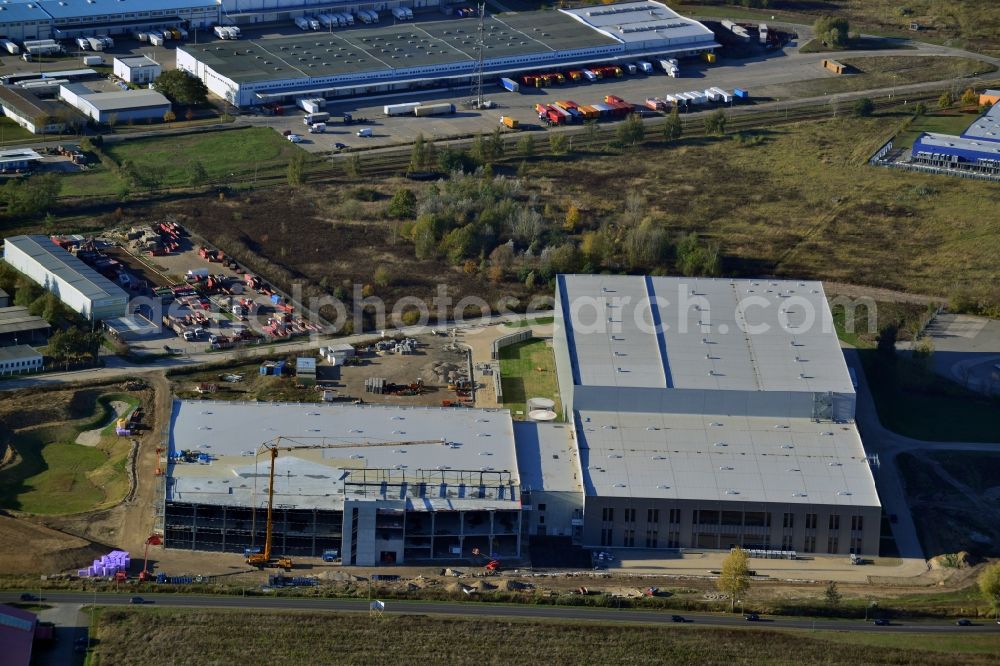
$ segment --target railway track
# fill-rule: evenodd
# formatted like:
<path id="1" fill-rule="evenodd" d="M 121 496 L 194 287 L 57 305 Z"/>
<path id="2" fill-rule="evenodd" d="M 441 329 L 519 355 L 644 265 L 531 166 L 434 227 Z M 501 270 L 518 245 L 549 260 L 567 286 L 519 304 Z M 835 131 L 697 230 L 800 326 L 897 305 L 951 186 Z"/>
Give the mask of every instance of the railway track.
<path id="1" fill-rule="evenodd" d="M 758 109 L 751 107 L 729 109 L 726 128 L 729 133 L 832 118 L 850 112 L 849 103 L 845 102 L 837 110 L 827 101 L 804 104 L 791 104 L 783 108 Z M 404 175 L 409 165 L 411 153 L 410 146 L 368 153 L 356 152 L 331 156 L 331 163 L 342 163 L 349 159 L 357 159 L 360 163 L 359 175 L 364 177 Z M 553 130 L 567 137 L 570 151 L 593 151 L 604 152 L 609 143 L 615 140 L 619 122 L 598 125 L 596 130 L 584 125 Z M 554 157 L 547 140 L 554 133 L 546 132 L 517 132 L 504 135 L 504 156 L 497 163 L 507 163 L 523 159 L 516 147 L 523 136 L 536 136 L 535 157 Z M 706 136 L 703 125 L 708 112 L 703 111 L 682 115 L 683 137 Z M 657 140 L 664 117 L 644 118 L 648 142 Z M 887 98 L 874 98 L 876 112 L 905 108 L 903 104 Z M 458 149 L 470 148 L 474 139 L 461 139 L 442 142 L 437 146 Z M 907 96 L 907 104 L 931 101 L 937 97 L 933 92 Z"/>

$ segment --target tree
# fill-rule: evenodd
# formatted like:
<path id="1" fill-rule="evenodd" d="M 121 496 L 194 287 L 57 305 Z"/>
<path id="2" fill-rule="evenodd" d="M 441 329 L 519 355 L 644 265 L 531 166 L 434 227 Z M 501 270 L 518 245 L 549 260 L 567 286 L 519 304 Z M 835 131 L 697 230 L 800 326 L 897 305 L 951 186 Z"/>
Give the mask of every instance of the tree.
<path id="1" fill-rule="evenodd" d="M 304 181 L 304 156 L 300 154 L 294 154 L 289 160 L 287 170 L 287 181 L 290 186 L 295 187 L 302 185 Z"/>
<path id="2" fill-rule="evenodd" d="M 201 186 L 207 183 L 208 179 L 208 175 L 204 167 L 201 162 L 195 161 L 191 166 L 191 168 L 188 179 L 189 185 L 193 187 Z"/>
<path id="3" fill-rule="evenodd" d="M 917 116 L 924 116 L 927 112 L 927 106 L 922 102 L 918 102 L 914 107 L 914 114 Z"/>
<path id="4" fill-rule="evenodd" d="M 205 104 L 207 100 L 208 90 L 206 85 L 198 78 L 181 69 L 166 70 L 157 78 L 153 85 L 154 89 L 162 94 L 175 103 L 190 106 L 195 106 Z"/>
<path id="5" fill-rule="evenodd" d="M 836 582 L 830 581 L 826 587 L 824 593 L 824 602 L 831 608 L 838 608 L 842 600 L 842 596 L 838 589 Z"/>
<path id="6" fill-rule="evenodd" d="M 419 133 L 415 139 L 411 153 L 411 157 L 408 169 L 410 171 L 421 171 L 425 166 L 427 162 L 425 140 L 422 133 Z"/>
<path id="7" fill-rule="evenodd" d="M 570 205 L 566 212 L 563 227 L 564 230 L 571 233 L 577 229 L 581 221 L 582 216 L 579 208 L 575 205 Z"/>
<path id="8" fill-rule="evenodd" d="M 967 88 L 963 93 L 961 99 L 961 103 L 966 106 L 973 106 L 978 105 L 979 96 L 978 95 L 973 88 Z"/>
<path id="9" fill-rule="evenodd" d="M 731 610 L 735 608 L 736 601 L 743 598 L 748 592 L 750 588 L 750 579 L 748 562 L 749 558 L 747 551 L 739 548 L 732 550 L 722 563 L 720 575 L 716 582 L 717 588 L 731 598 Z"/>
<path id="10" fill-rule="evenodd" d="M 985 600 L 990 606 L 995 618 L 1000 618 L 1000 562 L 996 562 L 986 567 L 980 575 L 978 582 L 979 588 Z"/>
<path id="11" fill-rule="evenodd" d="M 938 100 L 938 104 L 939 108 L 944 109 L 948 108 L 954 105 L 954 98 L 950 91 L 945 91 L 947 92 L 942 93 Z"/>
<path id="12" fill-rule="evenodd" d="M 896 343 L 899 329 L 898 324 L 894 322 L 890 322 L 881 328 L 876 339 L 876 351 L 880 354 L 889 357 L 894 357 L 896 350 Z"/>
<path id="13" fill-rule="evenodd" d="M 630 114 L 619 126 L 616 132 L 617 138 L 622 145 L 629 146 L 634 146 L 638 143 L 642 142 L 645 136 L 645 128 L 640 117 L 636 114 Z"/>
<path id="14" fill-rule="evenodd" d="M 849 23 L 847 19 L 842 17 L 822 16 L 815 21 L 813 28 L 815 37 L 830 46 L 839 47 L 846 45 L 849 40 Z"/>
<path id="15" fill-rule="evenodd" d="M 387 208 L 387 214 L 391 217 L 399 219 L 406 218 L 412 218 L 416 216 L 417 206 L 417 201 L 416 196 L 412 190 L 405 188 L 399 188 L 394 194 Z"/>
<path id="16" fill-rule="evenodd" d="M 675 141 L 681 137 L 683 130 L 683 126 L 680 117 L 678 107 L 675 106 L 671 111 L 666 120 L 663 126 L 663 136 L 664 140 L 670 142 Z"/>
<path id="17" fill-rule="evenodd" d="M 565 155 L 568 151 L 568 141 L 566 137 L 563 133 L 558 132 L 550 135 L 549 139 L 550 149 L 554 155 Z"/>
<path id="18" fill-rule="evenodd" d="M 117 125 L 119 118 L 117 113 L 110 113 L 107 118 L 107 124 L 111 131 L 113 132 L 116 125 Z"/>
<path id="19" fill-rule="evenodd" d="M 727 122 L 727 117 L 724 110 L 718 109 L 708 116 L 705 120 L 705 130 L 707 134 L 724 135 Z"/>
<path id="20" fill-rule="evenodd" d="M 535 140 L 529 133 L 520 139 L 518 143 L 518 148 L 522 156 L 526 159 L 530 159 L 534 157 L 536 151 Z"/>
<path id="21" fill-rule="evenodd" d="M 163 116 L 163 121 L 166 123 L 173 123 L 176 119 L 176 114 L 171 110 L 167 110 Z"/>
<path id="22" fill-rule="evenodd" d="M 390 270 L 385 265 L 381 265 L 375 269 L 373 281 L 375 285 L 381 287 L 388 287 L 393 282 L 393 276 Z"/>
<path id="23" fill-rule="evenodd" d="M 869 98 L 865 97 L 857 100 L 853 106 L 854 115 L 861 117 L 868 117 L 872 115 L 875 109 L 875 103 Z"/>
<path id="24" fill-rule="evenodd" d="M 49 174 L 35 175 L 25 179 L 10 180 L 0 188 L 0 203 L 4 208 L 7 217 L 18 218 L 32 218 L 44 215 L 56 203 L 61 187 L 61 182 L 56 174 Z"/>

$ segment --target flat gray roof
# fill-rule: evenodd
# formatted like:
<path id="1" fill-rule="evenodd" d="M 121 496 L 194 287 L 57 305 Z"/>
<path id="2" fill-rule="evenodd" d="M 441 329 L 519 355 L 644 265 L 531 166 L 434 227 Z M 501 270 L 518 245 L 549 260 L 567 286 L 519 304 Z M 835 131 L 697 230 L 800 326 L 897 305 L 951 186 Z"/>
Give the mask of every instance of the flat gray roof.
<path id="1" fill-rule="evenodd" d="M 526 491 L 568 491 L 583 492 L 583 482 L 579 477 L 580 469 L 579 457 L 576 445 L 571 436 L 572 430 L 570 424 L 543 422 L 514 422 L 518 467 L 520 475 L 521 488 Z"/>
<path id="2" fill-rule="evenodd" d="M 592 275 L 566 275 L 559 278 L 564 317 L 575 385 L 591 386 L 706 389 L 756 391 L 854 392 L 833 325 L 822 284 L 814 281 L 758 280 Z"/>
<path id="3" fill-rule="evenodd" d="M 587 495 L 619 497 L 858 506 L 880 506 L 873 478 L 857 429 L 853 423 L 817 422 L 807 418 L 780 418 L 703 414 L 622 413 L 611 411 L 584 411 L 577 414 L 576 431 Z"/>
<path id="4" fill-rule="evenodd" d="M 14 346 L 0 347 L 0 362 L 41 358 L 42 354 L 33 348 L 27 345 L 16 345 Z"/>
<path id="5" fill-rule="evenodd" d="M 30 314 L 27 307 L 19 306 L 8 307 L 0 308 L 0 334 L 16 333 L 23 331 L 31 331 L 52 328 L 44 318 Z"/>
<path id="6" fill-rule="evenodd" d="M 125 291 L 72 254 L 42 235 L 24 235 L 5 238 L 5 244 L 15 247 L 31 257 L 50 273 L 59 277 L 71 285 L 91 301 L 99 301 L 105 299 L 121 299 L 127 301 L 128 295 Z"/>
<path id="7" fill-rule="evenodd" d="M 131 68 L 139 67 L 160 66 L 158 62 L 145 55 L 133 56 L 117 57 L 113 60 L 120 62 L 124 65 Z"/>
<path id="8" fill-rule="evenodd" d="M 975 120 L 961 136 L 966 139 L 979 139 L 984 141 L 997 142 L 1000 146 L 1000 105 L 994 105 L 985 113 Z M 1000 94 L 993 90 L 992 94 Z M 991 92 L 987 90 L 987 95 Z"/>
<path id="9" fill-rule="evenodd" d="M 100 111 L 110 111 L 164 107 L 170 107 L 170 101 L 160 93 L 154 90 L 144 88 L 125 91 L 103 92 L 93 92 L 81 94 L 80 97 Z"/>
<path id="10" fill-rule="evenodd" d="M 312 78 L 465 62 L 473 63 L 476 59 L 477 19 L 452 18 L 439 21 L 409 23 L 332 32 L 315 32 L 288 37 L 195 45 L 183 44 L 178 46 L 221 75 L 238 83 L 246 83 L 279 79 Z M 486 61 L 514 56 L 563 51 L 616 44 L 617 40 L 590 28 L 560 11 L 537 11 L 488 16 L 485 22 L 484 57 Z"/>
<path id="11" fill-rule="evenodd" d="M 666 46 L 677 46 L 690 43 L 714 42 L 714 35 L 712 31 L 697 21 L 683 17 L 662 3 L 643 0 L 635 2 L 628 2 L 609 5 L 590 5 L 573 9 L 560 10 L 572 16 L 582 23 L 607 34 L 622 42 L 646 44 L 654 42 L 661 42 Z"/>
<path id="12" fill-rule="evenodd" d="M 285 435 L 305 446 L 322 438 L 329 443 L 358 444 L 345 448 L 279 452 L 276 469 L 275 504 L 326 509 L 341 509 L 345 496 L 340 484 L 349 472 L 390 469 L 411 475 L 419 470 L 454 471 L 509 472 L 516 484 L 518 476 L 512 421 L 508 410 L 404 407 L 366 405 L 279 403 L 246 403 L 202 401 L 175 401 L 169 444 L 170 457 L 187 448 L 213 457 L 209 464 L 170 463 L 167 468 L 169 501 L 248 506 L 261 501 L 261 492 L 266 490 L 269 461 L 263 454 L 256 466 L 254 453 L 262 443 Z M 422 440 L 445 440 L 446 444 L 404 444 Z M 440 498 L 441 502 L 462 503 L 466 499 Z M 372 446 L 380 442 L 400 442 L 399 446 Z M 295 442 L 281 444 L 295 446 Z"/>

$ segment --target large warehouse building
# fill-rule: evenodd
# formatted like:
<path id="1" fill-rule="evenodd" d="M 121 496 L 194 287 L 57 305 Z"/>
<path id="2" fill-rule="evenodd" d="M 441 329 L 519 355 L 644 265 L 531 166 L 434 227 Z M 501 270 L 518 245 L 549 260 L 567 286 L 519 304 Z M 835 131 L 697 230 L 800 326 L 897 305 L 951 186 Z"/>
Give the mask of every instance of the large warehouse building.
<path id="1" fill-rule="evenodd" d="M 122 316 L 126 313 L 129 298 L 126 292 L 69 252 L 52 242 L 49 238 L 39 235 L 26 235 L 5 238 L 3 259 L 13 267 L 59 297 L 64 304 L 87 319 L 96 320 Z"/>
<path id="2" fill-rule="evenodd" d="M 255 456 L 264 442 L 285 435 L 292 438 L 278 443 L 273 500 L 275 552 L 290 556 L 321 556 L 328 551 L 340 552 L 344 564 L 368 565 L 423 560 L 469 558 L 475 551 L 515 560 L 521 555 L 521 503 L 512 422 L 507 410 L 454 409 L 340 405 L 232 403 L 179 401 L 174 404 L 165 491 L 163 526 L 167 548 L 239 552 L 264 545 L 270 459 L 267 451 Z"/>
<path id="3" fill-rule="evenodd" d="M 911 152 L 913 162 L 955 170 L 996 175 L 1000 175 L 1000 105 L 994 105 L 978 118 L 959 136 L 947 135 L 936 133 L 922 133 L 914 142 Z M 987 102 L 991 92 L 997 95 L 998 91 L 986 91 Z"/>
<path id="4" fill-rule="evenodd" d="M 83 36 L 112 35 L 183 25 L 195 28 L 207 28 L 219 21 L 220 6 L 217 0 L 5 0 L 0 5 L 0 35 L 17 41 L 43 39 L 69 39 Z"/>
<path id="5" fill-rule="evenodd" d="M 559 276 L 557 291 L 555 347 L 560 392 L 578 452 L 578 470 L 559 459 L 544 484 L 544 492 L 531 492 L 533 510 L 556 493 L 582 486 L 581 515 L 572 525 L 579 541 L 588 547 L 749 548 L 831 554 L 877 554 L 881 511 L 869 462 L 854 422 L 855 394 L 820 282 L 609 276 Z M 558 447 L 560 435 L 539 424 L 541 447 Z M 521 460 L 525 479 L 540 476 Z M 538 456 L 544 474 L 551 458 Z"/>
<path id="6" fill-rule="evenodd" d="M 239 107 L 290 101 L 299 96 L 345 97 L 469 83 L 478 66 L 476 21 L 468 19 L 449 19 L 333 32 L 313 32 L 292 37 L 241 41 L 237 43 L 184 44 L 177 48 L 177 67 L 201 78 L 212 92 Z M 670 55 L 676 57 L 695 55 L 718 48 L 712 32 L 700 23 L 680 16 L 660 2 L 642 1 L 570 10 L 526 12 L 493 16 L 486 18 L 483 57 L 483 74 L 490 78 L 547 68 L 561 68 Z"/>

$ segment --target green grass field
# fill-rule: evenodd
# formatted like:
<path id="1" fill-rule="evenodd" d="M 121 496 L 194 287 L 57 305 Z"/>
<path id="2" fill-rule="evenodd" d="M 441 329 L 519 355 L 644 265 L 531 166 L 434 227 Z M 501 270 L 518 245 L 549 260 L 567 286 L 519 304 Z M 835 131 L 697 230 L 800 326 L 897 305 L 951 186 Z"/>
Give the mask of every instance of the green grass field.
<path id="1" fill-rule="evenodd" d="M 140 169 L 154 172 L 162 176 L 162 187 L 185 187 L 190 185 L 196 162 L 200 163 L 206 174 L 204 185 L 217 184 L 236 187 L 250 184 L 254 179 L 284 172 L 292 155 L 306 153 L 273 130 L 266 128 L 243 128 L 231 130 L 130 140 L 106 145 L 105 150 L 118 164 L 128 161 L 137 165 Z M 63 196 L 82 195 L 111 195 L 117 192 L 118 178 L 101 165 L 89 171 L 68 175 L 63 181 Z"/>
<path id="2" fill-rule="evenodd" d="M 900 148 L 910 148 L 921 133 L 926 132 L 939 133 L 951 135 L 960 135 L 976 118 L 978 114 L 951 113 L 947 114 L 931 114 L 917 117 L 903 130 L 898 133 L 893 147 Z"/>
<path id="3" fill-rule="evenodd" d="M 14 143 L 34 140 L 35 136 L 27 130 L 22 127 L 9 117 L 0 117 L 0 144 Z"/>
<path id="4" fill-rule="evenodd" d="M 76 422 L 30 429 L 15 433 L 12 437 L 13 446 L 21 458 L 19 463 L 0 470 L 0 508 L 13 509 L 30 513 L 47 515 L 77 513 L 118 501 L 127 491 L 128 487 L 125 465 L 129 448 L 128 439 L 113 437 L 114 423 L 106 403 L 112 400 L 124 400 L 134 407 L 139 402 L 130 396 L 115 394 L 101 397 L 93 416 Z M 92 447 L 75 444 L 76 437 L 82 432 L 102 427 L 102 443 Z"/>
<path id="5" fill-rule="evenodd" d="M 500 349 L 501 378 L 504 402 L 504 407 L 509 408 L 516 418 L 526 418 L 526 401 L 533 397 L 546 397 L 556 401 L 555 411 L 561 415 L 562 408 L 559 397 L 554 355 L 550 345 L 544 340 L 530 340 Z"/>
<path id="6" fill-rule="evenodd" d="M 226 663 L 239 654 L 254 654 L 255 660 L 275 666 L 310 663 L 367 664 L 428 662 L 479 666 L 506 663 L 595 664 L 719 664 L 823 664 L 830 665 L 933 664 L 945 662 L 955 666 L 991 664 L 998 644 L 996 636 L 984 636 L 965 644 L 955 640 L 937 642 L 937 636 L 914 634 L 887 638 L 829 632 L 808 633 L 754 629 L 711 629 L 688 625 L 681 627 L 557 621 L 538 621 L 389 615 L 375 620 L 361 614 L 208 610 L 103 608 L 95 623 L 96 644 L 90 662 L 95 665 L 153 663 L 202 664 Z M 940 646 L 956 647 L 946 653 Z"/>

